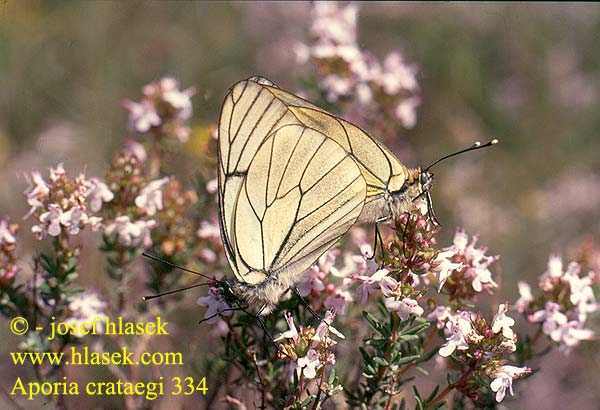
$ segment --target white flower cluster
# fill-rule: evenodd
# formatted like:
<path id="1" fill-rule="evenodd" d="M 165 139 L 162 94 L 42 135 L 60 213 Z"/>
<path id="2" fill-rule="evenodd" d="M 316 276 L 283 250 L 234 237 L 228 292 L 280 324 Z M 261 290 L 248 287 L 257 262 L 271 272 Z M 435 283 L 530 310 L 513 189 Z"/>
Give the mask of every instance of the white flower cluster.
<path id="1" fill-rule="evenodd" d="M 102 218 L 93 215 L 101 209 L 104 202 L 109 202 L 115 197 L 105 183 L 96 178 L 86 179 L 82 173 L 73 180 L 68 179 L 62 163 L 51 169 L 50 168 L 49 181 L 45 181 L 39 172 L 35 171 L 28 177 L 30 185 L 25 192 L 30 209 L 25 218 L 35 215 L 38 223 L 32 227 L 32 232 L 36 238 L 41 240 L 47 236 L 58 236 L 63 232 L 73 235 L 78 234 L 83 227 L 88 226 L 97 231 L 101 225 Z"/>
<path id="2" fill-rule="evenodd" d="M 311 340 L 305 340 L 307 334 L 301 326 L 299 333 L 289 312 L 285 316 L 288 326 L 288 330 L 280 335 L 275 341 L 288 340 L 292 347 L 288 352 L 295 352 L 293 356 L 295 368 L 299 378 L 301 374 L 308 379 L 312 379 L 316 377 L 318 370 L 328 364 L 335 364 L 336 359 L 334 353 L 329 350 L 338 342 L 328 337 L 331 332 L 339 338 L 344 339 L 344 336 L 331 325 L 336 315 L 330 309 L 309 339 Z M 299 350 L 304 350 L 304 343 L 309 342 L 308 349 L 301 355 L 297 355 Z"/>
<path id="3" fill-rule="evenodd" d="M 327 70 L 320 80 L 320 85 L 329 101 L 335 102 L 342 98 L 351 98 L 363 106 L 377 101 L 376 93 L 383 93 L 387 100 L 392 99 L 395 105 L 393 109 L 394 114 L 405 128 L 413 128 L 416 123 L 416 109 L 420 103 L 419 88 L 416 78 L 417 69 L 413 66 L 406 64 L 401 53 L 397 51 L 388 54 L 382 63 L 369 53 L 360 49 L 357 42 L 357 7 L 354 3 L 341 8 L 336 2 L 316 2 L 313 11 L 313 23 L 310 31 L 315 40 L 311 46 L 301 44 L 297 46 L 296 51 L 299 62 L 304 63 L 311 59 L 321 65 L 331 63 L 331 67 L 339 67 L 341 61 L 346 70 Z"/>
<path id="4" fill-rule="evenodd" d="M 129 111 L 129 119 L 128 121 L 130 130 L 139 133 L 146 133 L 153 129 L 157 129 L 166 125 L 176 138 L 183 142 L 188 140 L 190 131 L 189 127 L 185 124 L 190 118 L 192 114 L 192 107 L 191 98 L 196 90 L 192 87 L 185 90 L 179 90 L 179 83 L 176 79 L 169 77 L 165 77 L 153 83 L 144 86 L 143 91 L 144 97 L 140 103 L 127 100 L 123 102 L 124 107 Z"/>
<path id="5" fill-rule="evenodd" d="M 439 355 L 445 358 L 458 351 L 472 350 L 475 357 L 485 360 L 488 356 L 491 358 L 497 355 L 501 355 L 505 352 L 511 353 L 515 351 L 517 338 L 512 328 L 516 321 L 507 315 L 509 304 L 500 304 L 497 312 L 493 318 L 490 326 L 482 332 L 475 327 L 478 320 L 477 314 L 469 311 L 460 311 L 454 312 L 445 306 L 439 306 L 428 316 L 428 320 L 435 321 L 438 329 L 443 329 L 446 337 L 446 342 L 439 350 Z M 490 385 L 492 390 L 496 393 L 496 400 L 499 402 L 503 400 L 507 389 L 513 394 L 512 385 L 513 380 L 530 371 L 527 367 L 518 367 L 506 365 L 492 367 L 489 376 L 493 379 Z M 482 350 L 481 346 L 494 345 L 494 343 L 485 343 L 483 339 L 499 340 L 499 350 L 487 352 Z"/>
<path id="6" fill-rule="evenodd" d="M 458 270 L 461 274 L 461 280 L 469 281 L 474 291 L 478 293 L 484 290 L 490 290 L 498 287 L 497 283 L 493 280 L 489 266 L 499 258 L 498 256 L 486 256 L 487 247 L 475 247 L 478 240 L 478 235 L 474 235 L 469 244 L 469 237 L 464 229 L 458 228 L 455 233 L 452 246 L 444 249 L 438 256 L 438 261 L 441 261 L 443 268 L 436 272 L 440 290 L 454 270 Z"/>
<path id="7" fill-rule="evenodd" d="M 549 259 L 547 271 L 540 277 L 539 286 L 545 296 L 543 308 L 535 311 L 528 315 L 528 321 L 535 323 L 542 323 L 542 331 L 551 338 L 554 342 L 558 343 L 561 351 L 568 353 L 583 340 L 590 340 L 594 338 L 594 332 L 584 327 L 589 314 L 599 310 L 599 305 L 596 301 L 592 287 L 595 276 L 595 272 L 589 272 L 586 276 L 581 276 L 581 268 L 578 263 L 572 262 L 564 269 L 560 256 L 552 255 Z M 524 313 L 530 310 L 530 304 L 535 301 L 530 286 L 523 282 L 519 282 L 520 299 L 516 302 L 517 310 Z M 563 295 L 563 298 L 556 299 L 551 295 Z"/>

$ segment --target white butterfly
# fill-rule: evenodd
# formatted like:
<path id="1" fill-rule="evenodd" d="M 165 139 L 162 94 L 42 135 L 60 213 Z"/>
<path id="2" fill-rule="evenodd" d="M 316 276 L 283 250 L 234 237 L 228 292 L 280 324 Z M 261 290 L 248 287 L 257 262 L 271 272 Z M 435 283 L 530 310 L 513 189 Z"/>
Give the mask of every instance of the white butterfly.
<path id="1" fill-rule="evenodd" d="M 288 289 L 296 283 L 303 272 L 357 223 L 371 223 L 394 219 L 407 210 L 415 198 L 422 196 L 430 203 L 428 191 L 432 182 L 432 174 L 419 168 L 408 169 L 385 147 L 356 126 L 322 109 L 299 97 L 280 89 L 264 78 L 254 77 L 234 84 L 225 98 L 220 116 L 218 142 L 219 218 L 223 245 L 237 281 L 228 281 L 232 293 L 265 315 L 272 311 Z"/>

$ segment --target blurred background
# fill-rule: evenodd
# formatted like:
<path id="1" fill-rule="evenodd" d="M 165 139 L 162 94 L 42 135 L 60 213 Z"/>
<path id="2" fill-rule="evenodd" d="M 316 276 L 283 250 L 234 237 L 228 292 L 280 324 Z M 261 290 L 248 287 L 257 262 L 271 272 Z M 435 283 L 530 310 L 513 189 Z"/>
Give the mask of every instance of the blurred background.
<path id="1" fill-rule="evenodd" d="M 515 300 L 517 279 L 532 281 L 545 270 L 549 254 L 556 253 L 571 261 L 584 241 L 600 237 L 600 5 L 591 4 L 368 3 L 359 5 L 358 34 L 360 46 L 381 57 L 391 50 L 400 50 L 407 61 L 417 67 L 421 99 L 415 127 L 385 141 L 407 166 L 427 165 L 441 156 L 471 144 L 475 140 L 501 139 L 497 147 L 449 160 L 435 168 L 436 183 L 432 195 L 438 217 L 444 226 L 440 243 L 450 245 L 455 226 L 465 227 L 469 233 L 480 233 L 480 243 L 490 246 L 489 254 L 502 255 L 495 269 L 503 283 L 499 301 Z M 28 209 L 22 193 L 27 186 L 23 173 L 64 162 L 67 170 L 102 176 L 111 157 L 129 135 L 126 127 L 127 111 L 120 105 L 125 98 L 140 99 L 140 87 L 167 74 L 179 79 L 183 87 L 196 86 L 191 139 L 171 171 L 189 186 L 198 168 L 212 165 L 198 153 L 196 135 L 216 122 L 225 90 L 240 79 L 261 74 L 289 91 L 301 91 L 301 80 L 311 75 L 311 65 L 297 62 L 294 45 L 308 40 L 311 16 L 309 3 L 261 3 L 61 2 L 6 1 L 0 4 L 0 214 L 10 214 L 16 222 Z M 593 409 L 600 399 L 598 350 L 590 344 L 566 357 L 556 351 L 536 376 L 518 386 L 522 397 L 506 403 L 510 409 Z M 174 340 L 171 348 L 185 349 L 184 355 L 202 355 L 203 346 L 191 347 L 198 338 L 194 317 L 199 317 L 193 294 L 181 308 L 191 318 L 187 323 L 173 319 L 186 331 L 186 347 Z M 17 371 L 5 359 L 17 341 L 10 338 L 0 355 L 0 377 L 4 386 L 11 386 Z M 81 272 L 81 281 L 91 286 L 102 281 L 102 271 Z M 34 238 L 24 238 L 20 250 L 24 257 L 33 251 Z M 30 221 L 22 223 L 22 234 L 30 230 Z"/>

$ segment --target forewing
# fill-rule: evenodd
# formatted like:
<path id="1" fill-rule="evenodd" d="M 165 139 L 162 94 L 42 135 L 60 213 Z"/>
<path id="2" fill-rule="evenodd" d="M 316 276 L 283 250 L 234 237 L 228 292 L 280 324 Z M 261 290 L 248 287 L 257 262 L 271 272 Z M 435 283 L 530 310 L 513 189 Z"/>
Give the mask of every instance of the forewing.
<path id="1" fill-rule="evenodd" d="M 219 219 L 223 244 L 232 269 L 239 281 L 243 280 L 239 272 L 238 261 L 234 244 L 236 240 L 233 230 L 233 218 L 236 212 L 235 207 L 247 174 L 250 162 L 257 152 L 258 148 L 273 131 L 282 125 L 298 122 L 284 104 L 255 79 L 250 79 L 239 82 L 230 89 L 224 101 L 219 122 L 218 141 Z"/>

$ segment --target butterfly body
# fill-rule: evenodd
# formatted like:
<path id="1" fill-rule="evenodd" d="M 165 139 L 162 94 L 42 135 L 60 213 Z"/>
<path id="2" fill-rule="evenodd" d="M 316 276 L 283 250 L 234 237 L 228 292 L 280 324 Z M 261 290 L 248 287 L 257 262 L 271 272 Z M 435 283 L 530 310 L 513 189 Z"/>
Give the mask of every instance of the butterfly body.
<path id="1" fill-rule="evenodd" d="M 219 220 L 224 249 L 236 278 L 228 282 L 232 293 L 263 314 L 269 313 L 300 278 L 304 271 L 357 223 L 370 223 L 393 219 L 409 209 L 413 201 L 431 181 L 431 175 L 418 169 L 408 169 L 387 148 L 354 125 L 333 115 L 301 98 L 278 88 L 266 79 L 256 77 L 236 83 L 228 92 L 220 115 L 218 144 Z"/>

